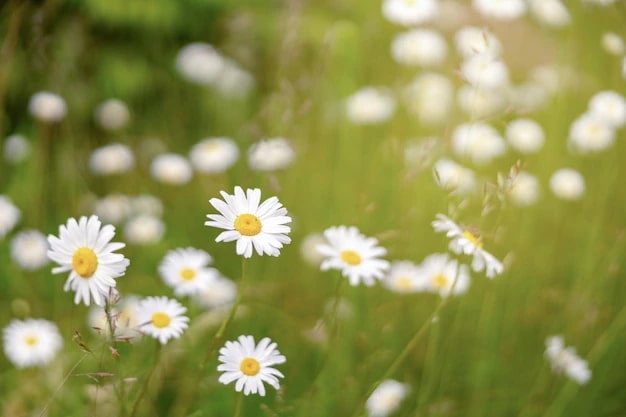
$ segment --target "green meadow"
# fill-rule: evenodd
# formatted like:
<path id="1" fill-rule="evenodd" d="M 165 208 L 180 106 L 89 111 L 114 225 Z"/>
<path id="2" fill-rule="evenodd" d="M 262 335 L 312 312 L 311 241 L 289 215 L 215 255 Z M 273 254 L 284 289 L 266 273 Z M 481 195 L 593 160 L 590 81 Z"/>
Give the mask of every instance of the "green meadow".
<path id="1" fill-rule="evenodd" d="M 625 52 L 608 48 L 602 40 L 607 32 L 626 39 L 626 4 L 620 0 L 603 6 L 590 1 L 564 1 L 571 19 L 562 27 L 550 27 L 530 12 L 509 21 L 481 14 L 470 1 L 442 1 L 438 16 L 413 26 L 437 31 L 448 45 L 444 58 L 434 65 L 402 65 L 390 50 L 396 35 L 411 29 L 384 17 L 380 1 L 334 0 L 245 1 L 241 0 L 9 0 L 0 4 L 0 193 L 9 198 L 22 215 L 0 238 L 0 326 L 29 318 L 46 319 L 57 325 L 63 344 L 51 360 L 42 366 L 17 367 L 5 351 L 0 356 L 0 416 L 25 416 L 292 416 L 296 417 L 369 416 L 365 401 L 384 379 L 394 379 L 409 388 L 390 417 L 626 417 L 626 138 L 623 125 L 611 126 L 612 140 L 605 146 L 572 143 L 572 123 L 587 111 L 592 96 L 605 90 L 626 96 Z M 53 274 L 54 261 L 28 271 L 14 258 L 12 242 L 20 232 L 31 228 L 55 237 L 68 219 L 95 214 L 98 201 L 113 194 L 156 197 L 163 234 L 148 242 L 132 236 L 126 217 L 115 223 L 114 241 L 127 244 L 119 250 L 131 263 L 115 284 L 120 297 L 166 296 L 184 304 L 189 323 L 182 335 L 162 344 L 135 327 L 134 337 L 113 337 L 87 320 L 93 307 L 74 303 L 74 291 L 63 291 L 68 272 Z M 382 259 L 420 264 L 429 254 L 446 253 L 469 271 L 469 287 L 455 295 L 441 296 L 435 291 L 392 291 L 378 278 L 375 285 L 352 285 L 339 269 L 321 271 L 315 250 L 303 245 L 307 237 L 339 225 L 352 226 L 387 250 Z M 238 256 L 235 242 L 215 242 L 222 230 L 203 225 L 216 210 L 208 201 L 237 187 L 261 189 L 261 201 L 276 196 L 288 211 L 291 242 L 280 249 L 280 256 Z M 265 383 L 266 395 L 243 395 L 219 381 L 219 348 L 243 335 L 272 339 L 287 362 L 273 366 L 283 374 L 279 390 Z M 177 294 L 161 278 L 159 266 L 168 251 L 188 246 L 208 252 L 217 271 L 237 285 L 237 301 L 209 308 Z M 454 35 L 470 25 L 497 37 L 509 78 L 493 92 L 494 108 L 484 112 L 480 104 L 459 105 L 458 91 L 470 84 Z M 154 175 L 154 158 L 167 152 L 187 158 L 194 144 L 213 136 L 233 139 L 240 157 L 223 172 L 207 173 L 194 168 L 190 178 L 177 184 Z M 180 70 L 180 49 L 197 42 L 205 43 L 247 75 L 228 84 L 225 80 L 199 83 Z M 448 216 L 504 266 L 493 279 L 471 268 L 473 255 L 450 251 L 450 239 L 432 227 L 438 213 Z M 392 115 L 379 122 L 358 123 L 347 111 L 350 96 L 371 85 L 393 100 Z M 459 150 L 454 138 L 461 124 L 486 123 L 499 133 L 504 151 L 481 162 L 480 149 Z M 559 335 L 587 364 L 592 376 L 581 384 L 553 365 L 546 354 L 546 338 Z M 248 162 L 250 148 L 262 139 L 285 137 L 293 151 L 293 160 L 278 169 L 257 170 Z M 96 173 L 90 161 L 95 150 L 117 142 L 131 149 L 135 163 L 121 173 Z M 520 117 L 534 120 L 546 137 L 537 151 L 521 153 L 506 136 L 507 126 Z M 417 76 L 437 72 L 453 86 L 449 107 L 440 96 L 415 99 L 409 91 Z M 45 121 L 33 113 L 31 97 L 39 91 L 50 91 L 64 99 L 67 113 L 58 121 Z M 129 117 L 122 127 L 107 128 L 93 113 L 103 101 L 115 98 L 125 103 Z M 551 183 L 555 171 L 570 167 L 584 178 L 584 190 L 572 197 Z M 435 168 L 442 158 L 455 161 L 473 181 L 462 191 Z M 512 194 L 521 170 L 537 179 L 529 195 Z M 5 137 L 21 134 L 29 148 L 22 158 L 14 157 Z M 437 104 L 446 107 L 443 118 L 432 122 L 419 115 Z M 553 78 L 536 75 L 548 67 Z M 8 216 L 0 210 L 0 231 Z"/>

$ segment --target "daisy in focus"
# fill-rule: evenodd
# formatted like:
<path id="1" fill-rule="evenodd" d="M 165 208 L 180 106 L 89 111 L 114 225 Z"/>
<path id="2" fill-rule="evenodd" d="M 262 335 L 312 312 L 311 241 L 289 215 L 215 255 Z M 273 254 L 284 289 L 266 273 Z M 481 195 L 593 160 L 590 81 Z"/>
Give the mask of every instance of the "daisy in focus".
<path id="1" fill-rule="evenodd" d="M 369 238 L 361 234 L 356 227 L 338 226 L 331 227 L 324 231 L 324 235 L 328 243 L 317 246 L 318 252 L 326 257 L 320 267 L 322 271 L 333 269 L 341 270 L 343 276 L 348 277 L 351 285 L 356 286 L 362 281 L 365 285 L 370 286 L 374 285 L 376 279 L 381 280 L 384 276 L 390 265 L 388 261 L 378 258 L 387 254 L 386 248 L 378 246 L 378 240 L 374 238 Z"/>
<path id="2" fill-rule="evenodd" d="M 140 331 L 158 340 L 162 345 L 167 343 L 171 338 L 179 338 L 188 326 L 189 317 L 184 316 L 187 309 L 177 301 L 163 296 L 164 297 L 148 297 L 140 301 L 136 307 L 137 319 Z"/>
<path id="3" fill-rule="evenodd" d="M 238 393 L 243 390 L 244 395 L 255 394 L 265 396 L 265 389 L 264 382 L 269 384 L 276 389 L 280 388 L 278 377 L 285 377 L 281 372 L 271 366 L 286 363 L 286 358 L 276 348 L 277 344 L 266 337 L 256 345 L 253 336 L 241 336 L 236 341 L 227 341 L 220 351 L 218 371 L 223 372 L 218 381 L 226 385 L 236 380 L 235 389 Z"/>
<path id="4" fill-rule="evenodd" d="M 546 339 L 546 346 L 545 355 L 551 363 L 552 369 L 555 373 L 564 374 L 582 386 L 590 380 L 592 373 L 589 369 L 587 362 L 579 357 L 573 347 L 569 347 L 565 348 L 563 336 L 551 336 Z"/>
<path id="5" fill-rule="evenodd" d="M 503 272 L 503 266 L 501 262 L 491 254 L 483 249 L 483 244 L 481 238 L 477 236 L 470 231 L 462 228 L 445 215 L 437 214 L 437 219 L 431 223 L 436 233 L 445 232 L 447 237 L 451 238 L 449 246 L 450 250 L 457 254 L 473 255 L 472 268 L 476 273 L 486 269 L 486 274 L 488 278 L 493 278 Z"/>
<path id="6" fill-rule="evenodd" d="M 212 261 L 211 256 L 205 251 L 189 247 L 191 248 L 180 248 L 168 252 L 159 266 L 159 273 L 166 284 L 174 289 L 175 296 L 192 296 L 204 291 L 206 291 L 219 274 L 215 269 L 207 267 Z"/>
<path id="7" fill-rule="evenodd" d="M 67 224 L 59 226 L 59 237 L 48 235 L 48 241 L 51 249 L 47 252 L 50 259 L 60 265 L 52 269 L 53 274 L 71 272 L 64 286 L 64 291 L 75 290 L 74 302 L 78 305 L 81 301 L 90 306 L 91 298 L 96 305 L 103 306 L 111 288 L 116 288 L 116 279 L 124 274 L 129 264 L 129 260 L 122 255 L 114 252 L 124 247 L 124 243 L 110 242 L 115 233 L 115 227 L 107 224 L 103 227 L 97 216 L 93 215 L 88 218 L 84 216 L 77 221 L 73 218 L 68 219 Z"/>
<path id="8" fill-rule="evenodd" d="M 52 361 L 62 346 L 63 342 L 62 338 L 56 325 L 49 321 L 42 319 L 34 319 L 18 320 L 14 319 L 3 330 L 3 342 L 5 355 L 17 368 L 21 368 L 46 365 Z"/>
<path id="9" fill-rule="evenodd" d="M 292 241 L 287 235 L 291 230 L 287 224 L 293 220 L 287 215 L 287 211 L 279 201 L 277 197 L 271 197 L 260 204 L 261 194 L 261 189 L 248 189 L 245 193 L 241 187 L 236 185 L 233 196 L 223 191 L 220 192 L 224 200 L 213 198 L 208 201 L 221 214 L 210 214 L 206 216 L 211 220 L 204 223 L 206 225 L 226 230 L 217 236 L 216 242 L 227 242 L 236 241 L 236 253 L 247 258 L 251 257 L 254 249 L 258 255 L 279 256 L 282 246 Z"/>

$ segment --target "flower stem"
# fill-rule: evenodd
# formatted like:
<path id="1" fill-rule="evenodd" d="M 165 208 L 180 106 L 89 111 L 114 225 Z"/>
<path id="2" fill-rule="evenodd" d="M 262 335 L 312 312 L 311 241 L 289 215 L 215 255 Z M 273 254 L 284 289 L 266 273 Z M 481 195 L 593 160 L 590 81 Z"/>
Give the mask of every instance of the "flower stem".
<path id="1" fill-rule="evenodd" d="M 156 343 L 156 348 L 154 356 L 154 363 L 150 370 L 150 371 L 145 380 L 140 390 L 137 398 L 134 404 L 131 412 L 130 417 L 135 417 L 142 399 L 148 387 L 150 381 L 158 364 L 159 359 L 162 345 L 157 338 Z"/>
<path id="2" fill-rule="evenodd" d="M 242 409 L 243 399 L 243 392 L 238 392 L 237 395 L 235 406 L 234 417 L 240 417 Z"/>

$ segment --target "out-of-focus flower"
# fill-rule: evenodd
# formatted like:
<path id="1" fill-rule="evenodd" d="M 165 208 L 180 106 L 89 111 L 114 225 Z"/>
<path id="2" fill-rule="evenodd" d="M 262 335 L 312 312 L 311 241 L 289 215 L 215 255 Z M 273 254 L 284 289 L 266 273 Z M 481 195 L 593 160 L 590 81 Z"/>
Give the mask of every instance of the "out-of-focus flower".
<path id="1" fill-rule="evenodd" d="M 564 374 L 571 379 L 580 385 L 586 384 L 591 379 L 592 373 L 588 366 L 587 361 L 583 360 L 576 354 L 576 350 L 572 347 L 565 347 L 563 336 L 551 336 L 546 339 L 546 349 L 544 355 L 550 362 L 553 372 L 560 374 Z"/>
<path id="2" fill-rule="evenodd" d="M 210 85 L 214 84 L 222 72 L 224 65 L 224 58 L 209 44 L 197 42 L 189 44 L 180 50 L 176 58 L 176 67 L 183 77 L 194 83 L 202 85 Z"/>
<path id="3" fill-rule="evenodd" d="M 381 281 L 381 284 L 385 287 L 394 292 L 402 294 L 406 294 L 424 291 L 428 288 L 428 283 L 425 278 L 426 278 L 419 266 L 409 261 L 394 261 L 390 263 L 390 268 Z"/>
<path id="4" fill-rule="evenodd" d="M 4 351 L 8 359 L 18 368 L 22 368 L 38 366 L 44 366 L 51 362 L 62 347 L 63 340 L 55 323 L 42 319 L 35 319 L 19 320 L 13 319 L 3 330 L 3 339 Z"/>
<path id="5" fill-rule="evenodd" d="M 161 240 L 165 232 L 165 225 L 163 221 L 157 217 L 150 215 L 145 215 L 141 214 L 132 217 L 127 221 L 124 227 L 124 235 L 128 243 L 136 245 L 149 245 L 157 243 Z"/>
<path id="6" fill-rule="evenodd" d="M 561 199 L 571 201 L 581 199 L 585 192 L 585 184 L 584 179 L 578 171 L 568 168 L 564 168 L 556 171 L 550 178 L 550 188 L 554 194 L 556 196 Z"/>
<path id="7" fill-rule="evenodd" d="M 441 34 L 434 30 L 426 29 L 414 29 L 406 32 L 401 33 L 394 38 L 391 46 L 391 50 L 394 60 L 400 64 L 409 66 L 434 67 L 443 63 L 446 58 L 447 52 L 447 45 L 445 40 Z"/>
<path id="8" fill-rule="evenodd" d="M 436 181 L 439 186 L 446 190 L 452 191 L 461 195 L 466 195 L 476 191 L 476 179 L 473 171 L 449 159 L 444 158 L 437 161 L 433 168 L 433 173 Z"/>
<path id="9" fill-rule="evenodd" d="M 457 102 L 460 109 L 473 119 L 481 119 L 487 117 L 504 110 L 507 103 L 506 96 L 500 88 L 492 89 L 485 89 L 479 88 L 469 85 L 462 85 L 457 92 Z"/>
<path id="10" fill-rule="evenodd" d="M 623 56 L 626 52 L 626 45 L 622 37 L 616 33 L 612 32 L 607 32 L 602 35 L 601 44 L 604 50 L 608 53 L 617 56 Z"/>
<path id="11" fill-rule="evenodd" d="M 29 103 L 29 110 L 32 115 L 41 121 L 52 123 L 60 121 L 65 117 L 67 110 L 66 104 L 64 99 L 58 95 L 47 91 L 41 91 L 31 96 Z"/>
<path id="12" fill-rule="evenodd" d="M 611 90 L 607 90 L 596 93 L 589 101 L 589 113 L 602 120 L 612 127 L 618 129 L 624 127 L 626 124 L 626 100 L 623 95 Z"/>
<path id="13" fill-rule="evenodd" d="M 545 136 L 542 128 L 538 123 L 530 119 L 522 118 L 511 121 L 508 125 L 506 131 L 506 138 L 513 149 L 523 154 L 529 154 L 537 152 L 542 148 L 545 140 Z"/>
<path id="14" fill-rule="evenodd" d="M 95 305 L 91 307 L 87 318 L 90 328 L 100 335 L 109 337 L 110 333 L 110 327 L 112 327 L 115 338 L 128 340 L 137 338 L 141 335 L 138 329 L 139 324 L 137 316 L 137 307 L 139 302 L 139 298 L 135 296 L 128 296 L 122 298 L 117 304 L 110 309 L 110 317 L 113 326 L 109 326 L 109 324 L 106 310 L 101 307 Z"/>
<path id="15" fill-rule="evenodd" d="M 239 66 L 229 59 L 225 59 L 222 68 L 214 82 L 216 90 L 224 96 L 228 98 L 240 98 L 252 91 L 255 85 L 255 81 L 253 77 L 249 72 L 242 69 Z"/>
<path id="16" fill-rule="evenodd" d="M 307 236 L 302 240 L 300 248 L 300 252 L 301 256 L 306 263 L 310 265 L 315 267 L 319 267 L 322 262 L 326 257 L 317 251 L 317 245 L 327 243 L 323 235 L 319 233 L 315 233 Z"/>
<path id="17" fill-rule="evenodd" d="M 427 284 L 426 288 L 430 291 L 437 293 L 444 298 L 451 294 L 455 295 L 461 295 L 468 291 L 470 283 L 470 278 L 468 269 L 466 265 L 460 265 L 457 260 L 451 259 L 446 253 L 436 253 L 426 257 L 419 266 L 423 279 Z"/>
<path id="18" fill-rule="evenodd" d="M 163 212 L 163 205 L 160 199 L 152 195 L 147 194 L 143 194 L 132 198 L 131 203 L 131 210 L 134 215 L 147 215 L 151 216 L 158 217 L 162 216 Z"/>
<path id="19" fill-rule="evenodd" d="M 105 175 L 122 174 L 128 172 L 134 167 L 135 161 L 134 155 L 131 149 L 126 145 L 119 143 L 114 143 L 95 149 L 92 153 L 89 160 L 89 166 L 92 172 L 97 175 Z"/>
<path id="20" fill-rule="evenodd" d="M 413 26 L 433 19 L 438 13 L 438 0 L 421 0 L 417 1 L 397 0 L 383 0 L 382 7 L 382 13 L 390 22 L 406 26 Z"/>
<path id="21" fill-rule="evenodd" d="M 224 172 L 234 164 L 239 159 L 239 149 L 236 144 L 232 139 L 223 137 L 216 137 L 203 139 L 192 147 L 189 156 L 190 161 L 195 170 L 201 173 L 208 174 L 218 174 Z"/>
<path id="22" fill-rule="evenodd" d="M 484 89 L 494 89 L 506 87 L 509 81 L 508 70 L 504 62 L 489 55 L 480 54 L 465 59 L 461 66 L 460 70 L 462 75 L 468 83 L 477 88 Z"/>
<path id="23" fill-rule="evenodd" d="M 401 383 L 397 381 L 388 379 L 381 382 L 367 400 L 365 406 L 368 413 L 369 417 L 386 417 L 397 410 L 400 407 L 401 403 L 406 397 L 409 391 L 409 386 Z"/>
<path id="24" fill-rule="evenodd" d="M 151 176 L 157 181 L 165 184 L 174 185 L 182 185 L 188 183 L 191 179 L 193 174 L 191 166 L 188 160 L 181 155 L 170 153 L 166 153 L 158 156 L 152 160 L 150 167 Z"/>
<path id="25" fill-rule="evenodd" d="M 467 26 L 460 29 L 456 32 L 454 37 L 457 50 L 460 55 L 465 58 L 469 58 L 478 55 L 482 55 L 496 58 L 500 56 L 502 47 L 498 38 L 491 32 L 485 28 L 471 26 Z"/>
<path id="26" fill-rule="evenodd" d="M 539 183 L 536 177 L 524 171 L 519 171 L 511 181 L 507 191 L 510 201 L 517 206 L 524 207 L 532 205 L 536 203 L 539 197 Z"/>
<path id="27" fill-rule="evenodd" d="M 406 87 L 404 93 L 404 101 L 408 111 L 418 118 L 419 122 L 424 125 L 429 126 L 442 124 L 446 122 L 452 110 L 454 101 L 454 87 L 451 81 L 446 77 L 437 73 L 430 73 L 426 72 L 418 75 L 411 84 Z"/>
<path id="28" fill-rule="evenodd" d="M 95 202 L 94 212 L 104 223 L 118 224 L 126 220 L 131 212 L 131 204 L 129 199 L 126 195 L 120 194 L 110 194 Z"/>
<path id="29" fill-rule="evenodd" d="M 571 17 L 567 7 L 563 4 L 561 0 L 527 0 L 530 11 L 535 18 L 541 23 L 547 26 L 558 28 L 568 25 L 571 21 Z"/>
<path id="30" fill-rule="evenodd" d="M 0 195 L 0 239 L 4 238 L 10 231 L 14 228 L 21 218 L 21 212 L 18 207 L 14 205 L 12 201 L 9 197 L 4 195 Z"/>
<path id="31" fill-rule="evenodd" d="M 231 306 L 235 301 L 238 293 L 237 286 L 233 281 L 218 274 L 212 281 L 207 289 L 199 292 L 192 296 L 193 300 L 201 307 L 207 309 L 222 308 Z"/>
<path id="32" fill-rule="evenodd" d="M 118 99 L 109 99 L 98 105 L 94 112 L 94 118 L 100 127 L 107 130 L 117 130 L 126 126 L 130 119 L 130 113 L 126 104 L 122 101 Z"/>
<path id="33" fill-rule="evenodd" d="M 49 246 L 45 236 L 40 232 L 36 230 L 26 230 L 17 234 L 13 239 L 11 243 L 11 256 L 14 262 L 21 268 L 25 270 L 36 270 L 46 265 L 49 260 L 47 254 Z"/>
<path id="34" fill-rule="evenodd" d="M 598 117 L 596 113 L 590 113 L 588 112 L 578 117 L 572 124 L 569 131 L 568 144 L 573 150 L 582 154 L 601 151 L 607 149 L 613 144 L 615 137 L 615 132 L 612 126 L 607 123 L 605 118 Z"/>
<path id="35" fill-rule="evenodd" d="M 488 124 L 480 122 L 463 124 L 457 127 L 454 131 L 452 137 L 452 148 L 456 155 L 469 157 L 475 164 L 481 165 L 491 162 L 492 159 L 503 155 L 506 151 L 506 146 L 504 141 L 498 132 Z"/>
<path id="36" fill-rule="evenodd" d="M 25 160 L 30 154 L 31 150 L 31 146 L 28 140 L 23 136 L 18 134 L 14 134 L 7 137 L 4 142 L 4 159 L 8 162 L 12 164 L 16 164 L 21 162 Z"/>
<path id="37" fill-rule="evenodd" d="M 287 139 L 279 137 L 262 140 L 252 145 L 248 151 L 248 161 L 250 168 L 256 171 L 272 171 L 284 169 L 291 165 L 295 157 L 295 151 Z"/>
<path id="38" fill-rule="evenodd" d="M 347 116 L 350 121 L 356 124 L 366 125 L 383 123 L 391 118 L 395 109 L 395 101 L 392 96 L 382 89 L 371 87 L 367 87 L 358 91 L 348 98 L 346 102 L 346 106 Z"/>
<path id="39" fill-rule="evenodd" d="M 499 20 L 512 20 L 523 16 L 526 11 L 526 3 L 522 0 L 473 0 L 473 7 L 481 14 L 486 17 L 493 18 Z"/>

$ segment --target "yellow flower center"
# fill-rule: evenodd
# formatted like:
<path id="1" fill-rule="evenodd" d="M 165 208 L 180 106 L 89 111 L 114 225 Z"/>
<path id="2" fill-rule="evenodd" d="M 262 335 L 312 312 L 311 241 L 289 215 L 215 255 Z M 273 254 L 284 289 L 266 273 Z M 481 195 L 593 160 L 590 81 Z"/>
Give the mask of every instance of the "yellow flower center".
<path id="1" fill-rule="evenodd" d="M 218 150 L 220 147 L 220 143 L 218 142 L 208 142 L 204 144 L 203 143 L 202 148 L 203 150 L 209 152 Z"/>
<path id="2" fill-rule="evenodd" d="M 24 340 L 26 344 L 30 346 L 34 346 L 38 343 L 38 339 L 36 336 L 32 335 L 27 335 Z"/>
<path id="3" fill-rule="evenodd" d="M 407 291 L 411 290 L 412 286 L 412 282 L 411 278 L 406 276 L 402 276 L 402 277 L 397 278 L 396 283 L 398 289 L 402 290 Z"/>
<path id="4" fill-rule="evenodd" d="M 349 265 L 353 266 L 358 265 L 361 263 L 361 257 L 357 252 L 350 250 L 343 250 L 340 255 L 342 260 L 342 261 Z"/>
<path id="5" fill-rule="evenodd" d="M 468 232 L 467 230 L 463 232 L 463 237 L 473 244 L 474 246 L 478 248 L 482 248 L 483 244 L 480 238 L 476 236 L 469 231 Z"/>
<path id="6" fill-rule="evenodd" d="M 260 370 L 260 365 L 258 361 L 254 358 L 246 357 L 241 361 L 240 365 L 240 369 L 243 374 L 249 376 L 253 376 L 258 374 Z"/>
<path id="7" fill-rule="evenodd" d="M 96 255 L 93 250 L 86 247 L 79 247 L 74 253 L 72 259 L 72 265 L 74 270 L 77 274 L 83 278 L 89 278 L 93 275 L 96 270 L 98 266 L 98 259 Z"/>
<path id="8" fill-rule="evenodd" d="M 190 268 L 183 268 L 180 273 L 181 278 L 186 281 L 191 281 L 195 279 L 196 274 L 195 270 Z"/>
<path id="9" fill-rule="evenodd" d="M 157 312 L 152 315 L 152 323 L 155 327 L 160 328 L 164 328 L 168 327 L 171 321 L 171 317 L 167 314 L 162 312 Z"/>
<path id="10" fill-rule="evenodd" d="M 436 274 L 432 279 L 433 285 L 438 288 L 445 288 L 448 284 L 448 279 L 445 275 L 441 274 Z"/>
<path id="11" fill-rule="evenodd" d="M 234 225 L 235 229 L 242 235 L 247 236 L 254 236 L 260 233 L 262 228 L 261 221 L 255 215 L 251 214 L 239 214 L 235 220 Z"/>

